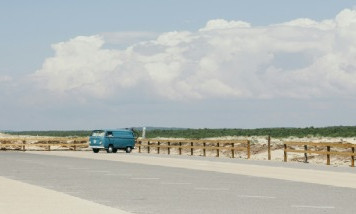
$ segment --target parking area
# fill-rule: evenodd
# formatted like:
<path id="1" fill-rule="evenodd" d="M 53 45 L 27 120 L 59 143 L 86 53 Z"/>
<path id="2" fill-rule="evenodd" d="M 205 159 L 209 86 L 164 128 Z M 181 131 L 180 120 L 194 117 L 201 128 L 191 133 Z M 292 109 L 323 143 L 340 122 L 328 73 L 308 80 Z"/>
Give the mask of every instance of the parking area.
<path id="1" fill-rule="evenodd" d="M 52 152 L 48 153 L 40 152 L 29 153 L 25 152 L 1 152 L 0 157 L 1 177 L 12 180 L 86 201 L 111 209 L 123 210 L 132 213 L 287 213 L 350 213 L 355 211 L 352 201 L 356 193 L 356 189 L 352 187 L 342 187 L 335 185 L 322 185 L 307 181 L 296 181 L 280 178 L 269 178 L 257 175 L 272 170 L 288 170 L 281 167 L 272 167 L 230 162 L 193 160 L 183 158 L 155 157 L 145 155 L 120 153 L 114 154 L 83 152 Z M 299 177 L 299 174 L 293 168 L 289 168 L 295 172 L 280 173 L 280 177 L 287 176 Z M 327 175 L 347 174 L 355 175 L 351 173 L 326 171 Z M 12 191 L 8 189 L 14 197 L 22 191 Z M 85 209 L 91 207 L 84 204 L 76 203 Z M 310 169 L 299 169 L 311 173 L 317 171 Z M 111 213 L 103 208 L 103 213 Z M 51 202 L 44 202 L 41 206 Z M 348 185 L 347 181 L 343 182 Z M 66 203 L 62 203 L 64 207 Z"/>

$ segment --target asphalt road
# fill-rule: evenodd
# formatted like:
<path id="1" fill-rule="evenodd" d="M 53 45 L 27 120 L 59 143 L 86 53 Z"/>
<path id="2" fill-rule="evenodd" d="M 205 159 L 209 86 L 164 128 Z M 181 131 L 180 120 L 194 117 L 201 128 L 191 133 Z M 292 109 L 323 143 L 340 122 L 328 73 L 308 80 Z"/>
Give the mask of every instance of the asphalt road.
<path id="1" fill-rule="evenodd" d="M 134 213 L 202 213 L 206 214 L 215 213 L 304 213 L 356 213 L 355 201 L 356 197 L 356 189 L 306 183 L 242 175 L 179 168 L 113 161 L 43 155 L 18 152 L 0 152 L 0 176 L 57 191 L 86 200 Z M 123 153 L 117 154 L 101 154 L 104 155 L 127 155 Z"/>

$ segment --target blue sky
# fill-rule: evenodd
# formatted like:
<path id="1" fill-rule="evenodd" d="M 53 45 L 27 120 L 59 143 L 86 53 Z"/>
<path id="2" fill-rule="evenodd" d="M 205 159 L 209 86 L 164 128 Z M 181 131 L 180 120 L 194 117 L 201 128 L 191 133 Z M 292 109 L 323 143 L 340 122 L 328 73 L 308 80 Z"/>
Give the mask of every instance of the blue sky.
<path id="1" fill-rule="evenodd" d="M 107 0 L 103 1 L 14 1 L 0 2 L 0 96 L 2 104 L 0 108 L 0 129 L 29 130 L 114 128 L 136 126 L 157 126 L 207 128 L 229 128 L 292 127 L 344 125 L 355 125 L 356 102 L 355 95 L 356 66 L 354 62 L 356 43 L 355 34 L 356 10 L 354 1 L 336 1 L 314 0 L 288 1 L 282 0 L 260 1 L 255 0 L 245 1 L 230 0 L 210 1 L 161 0 L 149 1 L 138 0 L 124 1 Z"/>

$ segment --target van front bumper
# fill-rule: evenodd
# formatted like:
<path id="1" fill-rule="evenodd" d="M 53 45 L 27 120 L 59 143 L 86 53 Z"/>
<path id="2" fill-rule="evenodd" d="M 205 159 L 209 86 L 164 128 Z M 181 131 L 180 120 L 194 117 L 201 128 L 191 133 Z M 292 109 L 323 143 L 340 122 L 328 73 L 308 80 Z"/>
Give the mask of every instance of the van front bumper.
<path id="1" fill-rule="evenodd" d="M 100 146 L 88 146 L 91 148 L 104 149 L 106 147 Z"/>

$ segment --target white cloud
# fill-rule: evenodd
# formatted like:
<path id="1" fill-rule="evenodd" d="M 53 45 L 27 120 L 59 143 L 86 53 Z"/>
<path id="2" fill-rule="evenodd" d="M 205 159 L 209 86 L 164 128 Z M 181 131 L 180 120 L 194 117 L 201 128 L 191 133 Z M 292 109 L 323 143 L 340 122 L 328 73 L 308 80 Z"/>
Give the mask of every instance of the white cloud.
<path id="1" fill-rule="evenodd" d="M 201 29 L 200 30 L 200 31 L 219 30 L 226 29 L 243 28 L 247 28 L 251 27 L 250 23 L 245 22 L 241 21 L 227 21 L 223 19 L 215 19 L 217 20 L 212 20 L 208 21 L 205 27 Z"/>
<path id="2" fill-rule="evenodd" d="M 36 72 L 33 76 L 35 79 L 41 81 L 41 86 L 51 91 L 60 93 L 73 92 L 77 91 L 82 92 L 86 92 L 95 96 L 101 97 L 111 90 L 109 83 L 107 86 L 100 84 L 104 81 L 110 82 L 110 79 L 107 79 L 117 66 L 122 63 L 118 52 L 113 50 L 107 50 L 101 48 L 104 42 L 99 36 L 90 36 L 88 37 L 80 36 L 66 42 L 62 42 L 54 45 L 52 47 L 55 51 L 55 56 L 47 59 L 40 70 Z"/>
<path id="3" fill-rule="evenodd" d="M 65 94 L 76 94 L 92 97 L 104 98 L 110 95 L 128 94 L 133 90 L 141 91 L 151 96 L 155 96 L 178 100 L 185 99 L 206 99 L 220 97 L 237 98 L 271 98 L 286 97 L 301 98 L 334 96 L 345 97 L 356 96 L 356 11 L 347 9 L 340 12 L 335 19 L 320 21 L 316 21 L 308 19 L 299 19 L 284 23 L 268 26 L 253 27 L 248 23 L 240 21 L 212 20 L 207 22 L 206 26 L 195 32 L 164 32 L 155 39 L 136 43 L 125 49 L 110 49 L 102 47 L 106 41 L 105 36 L 79 36 L 68 41 L 52 45 L 56 55 L 45 60 L 43 66 L 33 76 L 44 88 L 53 92 Z M 111 34 L 110 41 L 115 41 L 115 35 Z"/>
<path id="4" fill-rule="evenodd" d="M 154 39 L 160 34 L 153 32 L 144 32 L 146 31 L 140 32 L 133 31 L 131 32 L 105 32 L 100 34 L 100 35 L 105 41 L 105 43 L 115 45 L 120 45 L 124 47 L 137 43 L 141 41 L 145 41 Z"/>
<path id="5" fill-rule="evenodd" d="M 11 77 L 7 75 L 0 75 L 0 83 L 12 82 L 10 81 L 12 81 L 12 77 Z"/>

